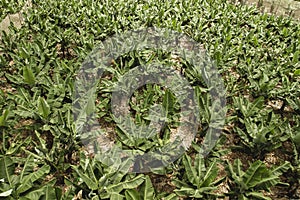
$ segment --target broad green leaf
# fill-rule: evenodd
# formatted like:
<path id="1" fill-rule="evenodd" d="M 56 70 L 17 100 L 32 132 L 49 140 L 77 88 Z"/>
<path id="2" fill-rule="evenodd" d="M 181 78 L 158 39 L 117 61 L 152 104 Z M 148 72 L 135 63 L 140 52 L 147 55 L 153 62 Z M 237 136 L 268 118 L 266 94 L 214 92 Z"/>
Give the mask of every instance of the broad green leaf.
<path id="1" fill-rule="evenodd" d="M 34 117 L 34 113 L 32 109 L 30 107 L 26 106 L 18 105 L 17 108 L 17 110 L 14 110 L 14 113 L 24 118 L 32 118 Z"/>
<path id="2" fill-rule="evenodd" d="M 297 133 L 296 134 L 293 138 L 292 137 L 293 141 L 297 147 L 298 148 L 300 148 L 300 132 L 299 132 Z"/>
<path id="3" fill-rule="evenodd" d="M 68 128 L 71 128 L 72 127 L 72 123 L 71 112 L 70 110 L 67 110 L 67 117 L 66 124 Z"/>
<path id="4" fill-rule="evenodd" d="M 228 160 L 227 163 L 227 167 L 229 171 L 229 173 L 232 178 L 237 184 L 242 186 L 245 187 L 242 178 L 241 174 L 243 174 L 243 173 L 240 169 L 241 165 L 241 161 L 238 159 L 235 160 L 233 166 Z"/>
<path id="5" fill-rule="evenodd" d="M 0 193 L 0 197 L 8 197 L 10 194 L 11 196 L 11 194 L 13 190 L 14 189 L 10 189 L 10 190 Z"/>
<path id="6" fill-rule="evenodd" d="M 177 195 L 174 193 L 173 193 L 169 195 L 165 197 L 164 196 L 164 200 L 178 200 L 179 199 Z"/>
<path id="7" fill-rule="evenodd" d="M 184 166 L 185 166 L 185 170 L 187 175 L 188 180 L 194 185 L 197 185 L 196 178 L 197 178 L 197 174 L 195 169 L 192 165 L 192 162 L 190 157 L 186 154 L 185 154 L 182 161 Z"/>
<path id="8" fill-rule="evenodd" d="M 11 177 L 14 173 L 14 170 L 15 168 L 13 160 L 10 158 L 5 156 L 0 159 L 0 178 L 3 178 L 8 181 L 9 184 L 12 188 Z"/>
<path id="9" fill-rule="evenodd" d="M 44 190 L 44 194 L 45 193 L 43 198 L 41 199 L 44 200 L 52 200 L 57 199 L 56 192 L 55 188 L 52 186 L 47 185 Z"/>
<path id="10" fill-rule="evenodd" d="M 5 109 L 0 117 L 0 126 L 4 126 L 5 125 L 7 118 L 8 120 L 9 109 Z"/>
<path id="11" fill-rule="evenodd" d="M 31 137 L 27 137 L 25 140 L 21 141 L 17 144 L 13 145 L 10 146 L 9 149 L 6 150 L 6 154 L 7 156 L 12 155 L 13 155 L 18 151 L 24 146 L 27 146 L 30 142 L 32 139 Z"/>
<path id="12" fill-rule="evenodd" d="M 242 163 L 240 159 L 236 159 L 234 162 L 234 166 L 233 164 L 235 172 L 237 175 L 237 176 L 241 177 L 244 176 L 244 173 L 242 169 L 241 170 L 242 164 Z"/>
<path id="13" fill-rule="evenodd" d="M 248 187 L 244 189 L 248 189 L 252 187 L 256 186 L 261 177 L 261 173 L 267 173 L 266 169 L 262 161 L 258 160 L 256 162 L 252 163 L 245 173 L 243 178 L 244 180 L 245 186 Z"/>
<path id="14" fill-rule="evenodd" d="M 267 188 L 265 189 L 270 189 L 268 188 L 275 185 L 279 183 L 280 180 L 278 176 L 269 176 L 267 177 L 257 177 L 258 180 L 259 178 L 261 179 L 254 182 L 253 181 L 252 185 L 249 184 L 250 187 L 258 187 L 264 184 L 265 184 Z"/>
<path id="15" fill-rule="evenodd" d="M 212 185 L 211 184 L 216 178 L 218 174 L 218 169 L 216 165 L 216 160 L 214 160 L 206 170 L 205 173 L 204 177 L 202 179 L 203 181 L 201 185 L 199 186 L 204 187 L 208 187 Z M 199 188 L 201 187 L 197 187 Z"/>
<path id="16" fill-rule="evenodd" d="M 8 78 L 7 79 L 13 83 L 18 84 L 24 81 L 24 78 L 22 76 L 18 76 L 10 74 L 8 74 L 4 75 Z"/>
<path id="17" fill-rule="evenodd" d="M 262 193 L 256 192 L 247 192 L 247 196 L 251 196 L 259 199 L 268 200 L 273 200 L 271 198 L 267 197 L 265 197 Z"/>
<path id="18" fill-rule="evenodd" d="M 45 187 L 42 187 L 42 188 L 35 190 L 31 191 L 24 196 L 20 197 L 20 200 L 27 200 L 40 199 L 45 193 Z"/>
<path id="19" fill-rule="evenodd" d="M 199 154 L 196 154 L 194 161 L 194 167 L 197 171 L 195 172 L 197 172 L 197 176 L 198 176 L 196 179 L 197 185 L 194 186 L 197 186 L 197 188 L 201 187 L 201 186 L 203 183 L 203 172 L 204 174 L 206 170 L 205 167 L 204 159 L 202 155 L 198 153 Z M 202 179 L 202 181 L 199 180 Z"/>
<path id="20" fill-rule="evenodd" d="M 245 112 L 249 113 L 249 114 L 245 116 L 248 116 L 253 115 L 256 110 L 260 110 L 262 107 L 264 103 L 264 99 L 265 100 L 263 96 L 259 96 L 257 99 L 256 98 L 252 104 L 251 102 L 249 107 Z"/>
<path id="21" fill-rule="evenodd" d="M 118 194 L 124 189 L 132 189 L 136 188 L 145 181 L 143 180 L 145 179 L 143 174 L 141 174 L 132 179 L 127 180 L 123 182 L 118 183 L 107 187 L 107 192 L 112 194 L 113 193 L 118 193 Z"/>
<path id="22" fill-rule="evenodd" d="M 23 69 L 23 74 L 24 82 L 30 85 L 34 85 L 35 83 L 35 77 L 32 70 L 29 66 L 24 66 Z"/>
<path id="23" fill-rule="evenodd" d="M 172 112 L 173 110 L 174 103 L 172 93 L 168 90 L 166 90 L 163 100 L 163 107 L 165 108 L 164 110 L 166 114 L 165 118 L 166 117 L 168 117 L 168 114 Z"/>
<path id="24" fill-rule="evenodd" d="M 139 200 L 141 199 L 139 193 L 138 194 L 137 190 L 133 189 L 129 189 L 125 191 L 125 194 L 126 200 Z"/>
<path id="25" fill-rule="evenodd" d="M 123 200 L 124 198 L 124 196 L 120 194 L 116 193 L 112 193 L 110 197 L 110 199 L 119 200 Z"/>
<path id="26" fill-rule="evenodd" d="M 19 50 L 20 56 L 25 59 L 25 58 L 29 58 L 30 57 L 30 53 L 23 47 L 22 46 Z"/>
<path id="27" fill-rule="evenodd" d="M 295 63 L 299 62 L 300 55 L 300 51 L 296 51 L 293 56 L 293 60 L 291 60 Z"/>
<path id="28" fill-rule="evenodd" d="M 124 173 L 127 173 L 132 165 L 132 161 L 129 157 L 128 159 L 124 160 L 119 164 L 118 165 L 118 172 L 119 172 L 121 173 L 116 173 L 116 176 L 114 178 L 114 183 L 116 183 L 120 182 L 123 177 L 124 177 Z M 115 164 L 117 164 L 116 162 Z"/>
<path id="29" fill-rule="evenodd" d="M 83 172 L 75 166 L 72 166 L 72 167 L 76 172 L 79 176 L 89 188 L 89 189 L 94 190 L 96 190 L 98 187 L 98 182 L 95 178 L 95 177 L 94 173 L 93 175 L 87 175 L 87 174 Z M 93 177 L 90 177 L 91 176 Z"/>
<path id="30" fill-rule="evenodd" d="M 146 200 L 150 199 L 154 199 L 154 188 L 152 184 L 151 180 L 149 176 L 146 176 L 145 179 L 145 181 L 141 187 L 140 192 L 141 190 L 141 199 Z"/>
<path id="31" fill-rule="evenodd" d="M 195 192 L 195 189 L 193 188 L 188 188 L 182 187 L 184 188 L 176 189 L 174 191 L 175 193 L 180 196 L 186 196 L 190 197 L 194 196 Z"/>
<path id="32" fill-rule="evenodd" d="M 296 100 L 294 100 L 290 98 L 286 98 L 286 100 L 292 108 L 296 110 L 300 109 L 300 102 Z"/>
<path id="33" fill-rule="evenodd" d="M 284 163 L 276 167 L 272 168 L 271 173 L 271 174 L 275 175 L 275 174 L 279 176 L 283 174 L 281 173 L 283 173 L 292 168 L 292 166 L 290 162 L 289 161 L 285 161 Z"/>
<path id="34" fill-rule="evenodd" d="M 300 69 L 298 69 L 294 71 L 294 75 L 299 76 L 300 76 Z"/>
<path id="35" fill-rule="evenodd" d="M 48 165 L 44 165 L 36 171 L 29 174 L 24 177 L 22 181 L 22 184 L 16 189 L 18 193 L 22 193 L 32 188 L 33 187 L 33 183 L 44 176 L 49 173 L 50 169 L 50 166 Z M 35 195 L 37 194 L 36 192 Z M 38 194 L 40 194 L 39 192 Z"/>
<path id="36" fill-rule="evenodd" d="M 249 198 L 244 195 L 246 194 L 241 193 L 243 194 L 238 194 L 238 199 L 241 200 L 252 200 L 250 199 Z"/>
<path id="37" fill-rule="evenodd" d="M 50 107 L 47 102 L 43 97 L 39 97 L 38 100 L 38 113 L 42 116 L 44 117 L 42 118 L 47 118 L 49 116 L 50 112 Z"/>
<path id="38" fill-rule="evenodd" d="M 100 200 L 99 197 L 100 196 L 94 196 L 94 198 L 93 196 L 91 200 Z"/>
<path id="39" fill-rule="evenodd" d="M 199 198 L 203 198 L 203 194 L 204 195 L 206 191 L 211 191 L 216 189 L 216 187 L 205 187 L 198 189 L 190 188 L 186 188 L 182 187 L 184 188 L 174 190 L 176 194 L 178 194 L 180 196 L 185 196 Z"/>
<path id="40" fill-rule="evenodd" d="M 40 133 L 37 131 L 35 131 L 35 135 L 36 135 L 38 141 L 37 144 L 38 145 L 40 146 L 39 149 L 46 150 L 47 151 L 48 150 L 46 146 L 46 141 L 42 138 Z"/>
<path id="41" fill-rule="evenodd" d="M 174 179 L 173 181 L 172 179 L 172 184 L 173 184 L 178 188 L 185 187 L 189 187 L 190 185 L 186 182 L 178 179 Z"/>
<path id="42" fill-rule="evenodd" d="M 33 156 L 30 153 L 27 158 L 21 173 L 20 176 L 20 182 L 23 182 L 23 178 L 27 175 L 31 173 L 33 171 L 34 165 L 35 165 Z"/>
<path id="43" fill-rule="evenodd" d="M 85 111 L 87 115 L 89 115 L 95 112 L 96 109 L 95 104 L 95 97 L 94 99 L 95 94 L 91 92 L 94 92 L 95 90 L 96 89 L 92 89 L 87 93 L 88 97 L 86 104 Z"/>
<path id="44" fill-rule="evenodd" d="M 216 187 L 203 187 L 199 188 L 195 190 L 195 195 L 194 193 L 193 197 L 198 198 L 202 198 L 203 196 L 203 194 L 207 193 L 205 192 L 210 192 L 215 190 L 218 188 Z"/>

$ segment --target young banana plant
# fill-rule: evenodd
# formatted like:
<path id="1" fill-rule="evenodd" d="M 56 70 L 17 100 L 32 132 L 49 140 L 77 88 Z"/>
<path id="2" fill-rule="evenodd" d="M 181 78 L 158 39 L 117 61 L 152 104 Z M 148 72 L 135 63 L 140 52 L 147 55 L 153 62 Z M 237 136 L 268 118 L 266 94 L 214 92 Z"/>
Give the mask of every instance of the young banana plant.
<path id="1" fill-rule="evenodd" d="M 220 184 L 223 178 L 216 180 L 218 173 L 218 169 L 216 160 L 212 161 L 206 167 L 204 158 L 200 153 L 195 156 L 194 164 L 192 164 L 192 158 L 185 154 L 182 160 L 183 165 L 185 169 L 185 171 L 183 175 L 184 179 L 183 180 L 175 179 L 173 180 L 173 184 L 178 188 L 175 189 L 175 193 L 180 196 L 199 198 L 209 199 L 217 196 L 211 192 L 217 189 L 217 185 Z"/>
<path id="2" fill-rule="evenodd" d="M 265 165 L 262 161 L 258 160 L 251 164 L 250 164 L 249 168 L 245 171 L 242 170 L 242 163 L 240 159 L 236 159 L 232 165 L 229 161 L 228 163 L 227 170 L 231 181 L 230 185 L 231 191 L 228 193 L 231 197 L 245 200 L 250 199 L 261 199 L 270 200 L 272 199 L 263 195 L 262 191 L 270 191 L 270 188 L 278 184 L 285 185 L 289 185 L 286 183 L 281 183 L 279 177 L 282 173 L 290 168 L 290 163 L 286 161 L 285 163 L 277 167 L 277 166 L 270 169 Z"/>

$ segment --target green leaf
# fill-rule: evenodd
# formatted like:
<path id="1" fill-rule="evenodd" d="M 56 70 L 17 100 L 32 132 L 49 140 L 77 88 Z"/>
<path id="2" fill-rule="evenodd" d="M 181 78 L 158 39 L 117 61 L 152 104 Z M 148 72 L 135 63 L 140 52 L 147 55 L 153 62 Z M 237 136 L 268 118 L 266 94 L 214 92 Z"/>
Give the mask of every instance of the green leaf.
<path id="1" fill-rule="evenodd" d="M 137 190 L 133 189 L 129 189 L 125 191 L 125 194 L 126 200 L 139 200 L 141 199 L 139 193 L 138 194 Z"/>
<path id="2" fill-rule="evenodd" d="M 40 199 L 45 193 L 45 189 L 43 186 L 42 188 L 35 190 L 31 191 L 24 196 L 22 196 L 18 199 L 21 200 L 27 200 Z"/>
<path id="3" fill-rule="evenodd" d="M 24 66 L 23 69 L 23 74 L 24 82 L 30 85 L 34 85 L 35 83 L 35 77 L 30 67 L 26 66 Z"/>
<path id="4" fill-rule="evenodd" d="M 8 118 L 9 110 L 10 109 L 5 109 L 0 117 L 0 126 L 4 126 L 5 125 Z"/>
<path id="5" fill-rule="evenodd" d="M 300 69 L 298 69 L 294 71 L 294 75 L 296 76 L 300 76 Z"/>
<path id="6" fill-rule="evenodd" d="M 183 161 L 182 161 L 186 171 L 187 177 L 191 184 L 192 183 L 193 185 L 197 185 L 197 180 L 196 182 L 197 174 L 195 168 L 193 167 L 191 163 L 192 163 L 191 159 L 186 153 L 183 157 Z"/>
<path id="7" fill-rule="evenodd" d="M 132 179 L 112 185 L 108 186 L 107 188 L 107 192 L 112 194 L 114 193 L 118 193 L 118 194 L 124 189 L 132 189 L 136 188 L 145 181 L 143 180 L 145 179 L 143 174 L 141 174 Z"/>
<path id="8" fill-rule="evenodd" d="M 203 187 L 207 187 L 211 186 L 211 182 L 212 184 L 213 182 L 216 178 L 218 174 L 218 170 L 216 161 L 215 159 L 205 171 L 205 174 L 203 178 L 202 177 L 203 181 L 201 185 Z"/>
<path id="9" fill-rule="evenodd" d="M 8 157 L 5 156 L 0 159 L 0 178 L 3 178 L 8 181 L 9 185 L 12 187 L 11 177 L 14 173 L 14 169 L 15 169 L 14 163 L 12 159 Z"/>
<path id="10" fill-rule="evenodd" d="M 141 187 L 140 192 L 141 190 L 141 199 L 146 200 L 150 199 L 154 199 L 154 188 L 152 184 L 151 180 L 149 176 L 146 176 L 145 181 Z"/>
<path id="11" fill-rule="evenodd" d="M 119 200 L 123 200 L 124 198 L 124 196 L 120 194 L 116 193 L 112 193 L 114 194 L 111 194 L 110 199 Z"/>
<path id="12" fill-rule="evenodd" d="M 247 110 L 245 111 L 250 114 L 248 115 L 245 116 L 249 116 L 255 113 L 255 111 L 259 111 L 262 107 L 264 103 L 264 99 L 265 100 L 263 96 L 259 96 L 259 97 L 255 99 L 253 103 L 250 103 L 250 104 Z"/>
<path id="13" fill-rule="evenodd" d="M 300 132 L 296 133 L 296 134 L 292 139 L 297 148 L 300 148 Z"/>
<path id="14" fill-rule="evenodd" d="M 247 196 L 251 196 L 259 199 L 269 200 L 273 200 L 271 198 L 267 197 L 265 197 L 262 193 L 256 192 L 247 192 Z"/>
<path id="15" fill-rule="evenodd" d="M 289 161 L 285 161 L 284 163 L 280 165 L 273 168 L 272 167 L 271 174 L 280 176 L 283 173 L 292 168 L 292 166 L 290 162 Z"/>
<path id="16" fill-rule="evenodd" d="M 175 193 L 180 196 L 186 196 L 190 197 L 194 196 L 196 192 L 194 188 L 188 188 L 182 187 L 184 188 L 176 189 L 174 191 Z M 198 198 L 203 198 L 203 196 L 202 196 Z"/>
<path id="17" fill-rule="evenodd" d="M 173 179 L 172 181 L 172 185 L 173 184 L 178 188 L 184 187 L 188 187 L 191 185 L 187 184 L 189 183 L 178 179 Z"/>
<path id="18" fill-rule="evenodd" d="M 248 189 L 255 186 L 259 183 L 261 177 L 261 173 L 266 173 L 266 171 L 263 165 L 265 164 L 262 161 L 258 160 L 252 164 L 251 165 L 245 173 L 243 178 L 244 180 L 245 186 L 248 187 L 244 189 Z"/>
<path id="19" fill-rule="evenodd" d="M 296 51 L 293 56 L 293 58 L 292 62 L 296 63 L 299 62 L 299 56 L 300 58 L 299 54 L 300 56 L 300 51 Z"/>
<path id="20" fill-rule="evenodd" d="M 95 89 L 94 88 L 92 89 L 87 93 L 88 97 L 85 109 L 86 114 L 89 115 L 95 112 L 96 109 L 95 104 L 95 97 L 94 99 L 95 93 Z M 93 91 L 94 93 L 92 93 Z"/>
<path id="21" fill-rule="evenodd" d="M 38 109 L 39 115 L 41 115 L 44 119 L 48 117 L 50 113 L 50 107 L 47 102 L 43 97 L 39 97 L 38 100 Z"/>
<path id="22" fill-rule="evenodd" d="M 241 177 L 245 175 L 243 174 L 245 174 L 241 168 L 242 166 L 241 160 L 239 159 L 238 159 L 234 161 L 234 166 L 235 172 L 237 175 L 237 176 Z"/>
<path id="23" fill-rule="evenodd" d="M 44 190 L 45 193 L 44 198 L 43 196 L 42 200 L 52 200 L 57 199 L 55 188 L 52 186 L 47 185 L 45 188 L 45 192 Z"/>
<path id="24" fill-rule="evenodd" d="M 12 194 L 13 189 L 10 189 L 4 192 L 0 193 L 0 197 L 7 197 Z"/>
<path id="25" fill-rule="evenodd" d="M 174 193 L 171 194 L 163 198 L 165 200 L 178 200 L 179 199 L 177 195 Z"/>
<path id="26" fill-rule="evenodd" d="M 22 184 L 16 189 L 18 193 L 22 193 L 32 188 L 33 187 L 33 183 L 44 176 L 44 175 L 49 173 L 50 169 L 50 166 L 48 165 L 44 165 L 36 171 L 29 174 L 25 176 L 22 180 Z"/>
<path id="27" fill-rule="evenodd" d="M 188 188 L 182 187 L 182 188 L 174 190 L 176 194 L 178 194 L 180 196 L 185 196 L 199 198 L 203 198 L 206 191 L 207 192 L 212 191 L 218 188 L 216 187 L 204 187 L 197 189 L 192 188 Z"/>
<path id="28" fill-rule="evenodd" d="M 275 185 L 278 184 L 280 179 L 278 178 L 280 177 L 273 175 L 275 176 L 261 177 L 259 178 L 261 179 L 257 178 L 258 179 L 254 182 L 252 183 L 254 184 L 249 186 L 255 187 L 253 186 L 259 187 L 263 185 L 267 187 L 264 188 L 268 190 L 270 187 Z"/>
<path id="29" fill-rule="evenodd" d="M 94 196 L 94 198 L 93 196 L 91 200 L 100 200 L 99 197 L 100 196 Z"/>
<path id="30" fill-rule="evenodd" d="M 93 171 L 89 172 L 93 174 L 87 174 L 78 169 L 76 166 L 72 166 L 72 167 L 76 172 L 79 176 L 89 188 L 89 189 L 94 190 L 96 190 L 98 187 L 98 183 L 97 179 L 96 179 L 94 174 Z M 89 166 L 90 168 L 90 163 Z"/>
<path id="31" fill-rule="evenodd" d="M 162 104 L 165 109 L 164 112 L 165 110 L 166 115 L 165 117 L 167 118 L 169 114 L 173 111 L 174 101 L 173 102 L 173 97 L 172 93 L 168 90 L 166 90 L 163 100 L 163 103 Z"/>
<path id="32" fill-rule="evenodd" d="M 28 174 L 32 172 L 33 169 L 35 164 L 34 163 L 34 159 L 33 155 L 30 154 L 27 158 L 21 173 L 20 176 L 20 182 L 24 181 L 23 180 L 23 176 L 24 177 Z"/>
<path id="33" fill-rule="evenodd" d="M 228 160 L 227 163 L 227 168 L 231 177 L 234 181 L 236 183 L 242 187 L 245 188 L 244 181 L 243 183 L 242 177 L 244 173 L 241 169 L 241 165 L 242 165 L 241 161 L 239 159 L 235 159 L 237 160 L 234 160 L 234 164 L 232 165 Z"/>
<path id="34" fill-rule="evenodd" d="M 205 166 L 204 159 L 202 155 L 198 153 L 199 154 L 196 154 L 194 163 L 194 167 L 197 171 L 195 172 L 197 172 L 197 176 L 199 177 L 195 178 L 197 183 L 195 186 L 197 186 L 197 188 L 201 187 L 203 185 L 203 181 L 204 181 L 206 180 L 202 179 L 203 175 L 205 172 L 206 171 Z M 200 180 L 200 176 L 202 180 L 201 182 Z"/>
<path id="35" fill-rule="evenodd" d="M 29 58 L 30 56 L 29 52 L 23 47 L 21 47 L 19 51 L 21 52 L 19 52 L 21 57 L 25 59 L 25 58 Z"/>

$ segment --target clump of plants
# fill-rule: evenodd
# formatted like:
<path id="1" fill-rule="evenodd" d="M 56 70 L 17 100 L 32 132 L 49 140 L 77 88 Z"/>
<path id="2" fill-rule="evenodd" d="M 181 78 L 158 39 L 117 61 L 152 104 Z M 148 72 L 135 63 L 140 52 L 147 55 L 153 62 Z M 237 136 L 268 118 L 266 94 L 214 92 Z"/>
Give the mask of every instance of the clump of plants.
<path id="1" fill-rule="evenodd" d="M 9 199 L 183 199 L 197 198 L 212 199 L 228 196 L 234 199 L 266 199 L 279 196 L 273 188 L 281 186 L 289 188 L 282 196 L 299 199 L 299 181 L 285 178 L 286 174 L 293 174 L 299 176 L 299 102 L 300 26 L 298 22 L 290 18 L 262 14 L 254 7 L 231 4 L 224 0 L 183 1 L 175 0 L 164 2 L 156 0 L 146 1 L 125 0 L 117 1 L 87 0 L 83 1 L 67 0 L 35 0 L 26 14 L 23 26 L 19 30 L 11 24 L 9 33 L 2 33 L 0 47 L 0 198 Z M 214 62 L 225 84 L 228 110 L 223 132 L 222 142 L 218 142 L 212 153 L 204 157 L 190 149 L 171 165 L 163 169 L 153 169 L 148 173 L 130 173 L 129 161 L 121 159 L 115 162 L 120 168 L 115 168 L 100 161 L 88 152 L 76 130 L 73 117 L 74 83 L 78 71 L 87 55 L 101 42 L 117 33 L 152 26 L 169 29 L 184 33 L 199 43 Z M 130 115 L 135 123 L 149 124 L 149 109 L 155 104 L 160 104 L 164 108 L 166 121 L 163 131 L 149 139 L 134 140 L 136 135 L 127 133 L 146 134 L 141 131 L 123 129 L 116 125 L 110 111 L 111 95 L 113 86 L 123 74 L 139 65 L 150 63 L 158 60 L 175 68 L 193 87 L 200 109 L 201 125 L 192 144 L 193 148 L 199 152 L 211 118 L 209 109 L 213 99 L 207 92 L 209 90 L 190 65 L 184 58 L 176 58 L 168 52 L 145 50 L 140 52 L 131 52 L 116 59 L 110 66 L 111 71 L 103 76 L 96 89 L 97 100 L 94 105 L 97 112 L 97 119 L 103 125 L 101 131 L 112 135 L 113 144 L 139 153 L 153 150 L 168 144 L 173 129 L 178 126 L 179 105 L 174 94 L 169 90 L 157 84 L 150 84 L 136 91 L 129 100 Z M 223 164 L 227 172 L 220 166 L 222 155 L 237 147 L 254 161 L 246 164 L 242 157 Z M 1 0 L 0 5 L 0 19 L 9 13 L 17 11 L 24 2 Z M 266 165 L 264 158 L 267 152 L 280 151 L 283 156 L 278 160 L 283 161 Z M 162 191 L 159 183 L 170 186 L 168 190 Z M 227 193 L 218 191 L 220 186 L 229 188 Z M 283 150 L 284 143 L 289 143 L 289 149 Z M 235 139 L 225 141 L 230 136 Z"/>

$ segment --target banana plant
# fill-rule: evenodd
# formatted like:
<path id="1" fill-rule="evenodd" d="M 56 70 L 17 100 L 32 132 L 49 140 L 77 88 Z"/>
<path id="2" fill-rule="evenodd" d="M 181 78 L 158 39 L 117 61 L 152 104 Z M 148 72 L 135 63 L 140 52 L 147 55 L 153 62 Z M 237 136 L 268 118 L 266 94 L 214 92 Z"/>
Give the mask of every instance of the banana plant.
<path id="1" fill-rule="evenodd" d="M 284 141 L 288 140 L 292 131 L 287 119 L 282 120 L 280 115 L 276 114 L 270 110 L 264 109 L 264 98 L 262 97 L 257 98 L 255 101 L 251 102 L 247 99 L 240 97 L 242 98 L 234 98 L 234 103 L 237 107 L 238 111 L 237 116 L 239 121 L 239 125 L 235 126 L 234 129 L 241 139 L 242 144 L 238 147 L 245 149 L 251 153 L 256 157 L 258 156 L 262 156 L 264 152 L 271 151 L 280 147 Z"/>
<path id="2" fill-rule="evenodd" d="M 155 195 L 155 191 L 150 178 L 149 176 L 145 176 L 145 180 L 143 184 L 137 189 L 127 189 L 125 192 L 125 199 L 128 200 L 146 200 L 150 199 L 152 200 L 156 199 Z"/>
<path id="3" fill-rule="evenodd" d="M 0 198 L 4 198 L 8 200 L 18 199 L 22 200 L 39 199 L 43 199 L 47 200 L 54 199 L 61 199 L 62 195 L 62 191 L 55 186 L 56 180 L 54 177 L 42 184 L 37 184 L 42 182 L 50 172 L 50 166 L 46 164 L 39 166 L 36 162 L 33 156 L 30 155 L 26 158 L 24 158 L 24 165 L 21 169 L 20 172 L 16 173 L 17 165 L 21 160 L 17 158 L 15 161 L 11 158 L 7 156 L 1 156 L 0 159 Z"/>
<path id="4" fill-rule="evenodd" d="M 230 188 L 230 192 L 227 195 L 233 198 L 244 199 L 244 200 L 251 199 L 258 199 L 271 200 L 271 198 L 264 196 L 263 191 L 270 191 L 271 187 L 279 184 L 285 186 L 289 185 L 280 181 L 280 175 L 291 167 L 290 163 L 287 161 L 279 166 L 276 166 L 269 169 L 262 161 L 258 160 L 253 163 L 248 163 L 250 165 L 246 171 L 242 170 L 243 166 L 240 159 L 236 159 L 232 165 L 228 160 L 227 163 L 227 172 L 229 176 L 230 180 L 229 184 Z"/>
<path id="5" fill-rule="evenodd" d="M 224 178 L 224 177 L 216 180 L 218 173 L 217 161 L 214 160 L 208 164 L 210 165 L 205 166 L 205 162 L 204 157 L 200 154 L 196 154 L 194 161 L 194 165 L 191 157 L 186 154 L 182 157 L 182 161 L 185 171 L 183 175 L 184 179 L 183 180 L 175 179 L 171 182 L 178 188 L 173 191 L 178 195 L 184 197 L 202 198 L 209 199 L 215 199 L 216 195 L 212 192 L 217 189 L 218 184 L 220 184 Z"/>
<path id="6" fill-rule="evenodd" d="M 143 174 L 137 175 L 132 174 L 126 175 L 126 172 L 129 172 L 130 164 L 129 160 L 125 160 L 124 162 L 120 163 L 118 168 L 105 166 L 97 159 L 93 159 L 87 158 L 83 155 L 81 155 L 80 164 L 79 166 L 72 166 L 74 173 L 74 177 L 79 177 L 79 181 L 77 183 L 73 183 L 75 187 L 84 191 L 83 194 L 85 196 L 95 200 L 98 199 L 121 199 L 125 198 L 126 194 L 129 196 L 133 193 L 132 190 L 138 187 L 145 181 L 145 177 Z M 124 193 L 126 189 L 127 193 Z"/>
<path id="7" fill-rule="evenodd" d="M 13 100 L 16 104 L 16 108 L 13 112 L 18 116 L 24 118 L 41 119 L 49 122 L 49 118 L 48 118 L 51 113 L 50 107 L 45 98 L 44 98 L 40 96 L 40 91 L 36 90 L 35 90 L 33 95 L 31 97 L 31 91 L 29 91 L 23 88 L 19 88 L 18 90 L 18 94 L 14 93 L 9 94 L 8 98 L 9 100 Z"/>

